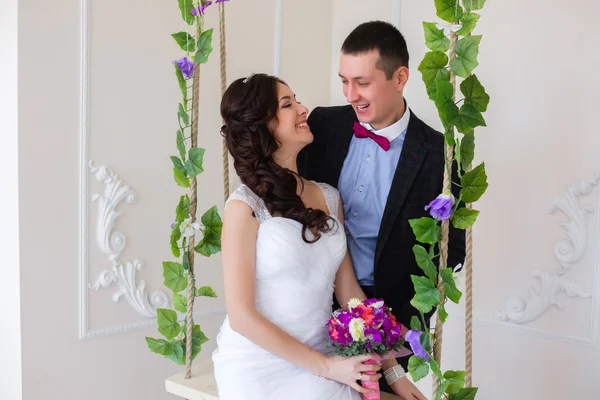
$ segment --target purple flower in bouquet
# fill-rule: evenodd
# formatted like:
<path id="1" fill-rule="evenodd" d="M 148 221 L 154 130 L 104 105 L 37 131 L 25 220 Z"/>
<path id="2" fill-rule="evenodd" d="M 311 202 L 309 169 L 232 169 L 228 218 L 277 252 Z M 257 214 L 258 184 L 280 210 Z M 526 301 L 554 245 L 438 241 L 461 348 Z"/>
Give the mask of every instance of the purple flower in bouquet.
<path id="1" fill-rule="evenodd" d="M 445 220 L 451 217 L 455 200 L 453 195 L 448 193 L 442 193 L 435 199 L 428 204 L 425 208 L 426 212 L 428 209 L 433 218 L 440 220 Z"/>
<path id="2" fill-rule="evenodd" d="M 405 340 L 410 343 L 412 350 L 414 354 L 428 361 L 429 361 L 429 356 L 421 344 L 420 339 L 422 332 L 415 330 L 409 330 L 405 336 Z"/>
<path id="3" fill-rule="evenodd" d="M 173 62 L 175 64 L 179 67 L 183 75 L 186 79 L 193 77 L 194 69 L 194 62 L 187 58 L 188 57 L 184 57 L 180 59 Z"/>

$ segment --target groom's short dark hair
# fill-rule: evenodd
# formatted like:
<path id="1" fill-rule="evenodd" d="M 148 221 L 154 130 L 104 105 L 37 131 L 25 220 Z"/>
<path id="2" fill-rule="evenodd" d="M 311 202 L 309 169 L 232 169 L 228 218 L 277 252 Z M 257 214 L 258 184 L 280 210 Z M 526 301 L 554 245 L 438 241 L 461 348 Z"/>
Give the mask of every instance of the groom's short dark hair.
<path id="1" fill-rule="evenodd" d="M 355 55 L 375 50 L 379 50 L 380 58 L 376 65 L 378 69 L 384 71 L 388 80 L 392 78 L 394 72 L 401 66 L 409 67 L 409 55 L 405 39 L 398 29 L 391 24 L 383 21 L 371 21 L 362 24 L 357 27 L 348 35 L 343 44 L 341 50 L 343 54 Z"/>

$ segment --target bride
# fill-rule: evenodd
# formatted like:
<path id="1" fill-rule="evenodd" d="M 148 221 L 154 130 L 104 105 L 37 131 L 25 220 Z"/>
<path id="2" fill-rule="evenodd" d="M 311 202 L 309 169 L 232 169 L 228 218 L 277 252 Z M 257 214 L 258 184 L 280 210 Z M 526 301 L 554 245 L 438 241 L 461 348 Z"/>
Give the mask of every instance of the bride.
<path id="1" fill-rule="evenodd" d="M 369 355 L 344 358 L 332 354 L 329 348 L 326 324 L 331 314 L 333 293 L 340 304 L 346 304 L 351 297 L 366 299 L 355 277 L 346 246 L 342 207 L 339 194 L 331 185 L 304 180 L 297 174 L 296 157 L 300 150 L 314 140 L 306 121 L 308 109 L 299 103 L 288 86 L 277 78 L 262 73 L 232 82 L 224 95 L 221 105 L 221 114 L 225 121 L 222 131 L 242 183 L 227 200 L 222 236 L 222 249 L 227 315 L 217 338 L 218 347 L 213 356 L 220 400 L 320 399 L 337 400 L 359 400 L 360 394 L 372 391 L 359 385 L 356 380 L 378 380 L 381 374 L 367 375 L 366 371 L 379 371 L 381 366 L 375 356 Z M 368 360 L 375 360 L 377 364 L 364 364 Z"/>

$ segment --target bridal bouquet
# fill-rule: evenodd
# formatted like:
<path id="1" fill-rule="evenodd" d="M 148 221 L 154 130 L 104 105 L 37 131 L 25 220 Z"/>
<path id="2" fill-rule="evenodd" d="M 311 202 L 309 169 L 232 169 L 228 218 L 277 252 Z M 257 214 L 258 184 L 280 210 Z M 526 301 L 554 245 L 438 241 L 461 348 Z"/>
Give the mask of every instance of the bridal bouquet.
<path id="1" fill-rule="evenodd" d="M 390 309 L 384 304 L 383 300 L 374 298 L 363 301 L 354 298 L 349 301 L 346 307 L 336 310 L 327 324 L 331 346 L 337 354 L 346 357 L 375 353 L 379 355 L 384 359 L 394 357 L 399 357 L 411 354 L 410 350 L 403 347 L 404 342 L 400 335 L 400 327 Z M 376 390 L 364 396 L 364 400 L 380 400 L 379 382 L 361 381 L 362 386 Z"/>

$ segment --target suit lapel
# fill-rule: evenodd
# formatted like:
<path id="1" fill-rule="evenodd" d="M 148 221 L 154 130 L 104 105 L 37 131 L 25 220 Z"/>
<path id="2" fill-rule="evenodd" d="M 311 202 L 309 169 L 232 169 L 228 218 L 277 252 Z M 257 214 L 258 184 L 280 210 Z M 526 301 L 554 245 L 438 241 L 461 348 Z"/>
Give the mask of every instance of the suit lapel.
<path id="1" fill-rule="evenodd" d="M 377 266 L 380 255 L 402 208 L 406 199 L 407 195 L 426 156 L 428 150 L 421 144 L 425 139 L 422 130 L 422 123 L 411 111 L 411 115 L 399 162 L 394 175 L 381 222 L 375 253 L 374 265 Z"/>
<path id="2" fill-rule="evenodd" d="M 352 125 L 357 121 L 356 115 L 353 109 L 349 106 L 348 112 L 343 115 L 332 123 L 326 150 L 327 158 L 326 163 L 330 164 L 325 169 L 324 174 L 326 177 L 325 182 L 326 182 L 337 188 L 339 179 L 344 161 L 348 153 L 353 133 Z"/>

